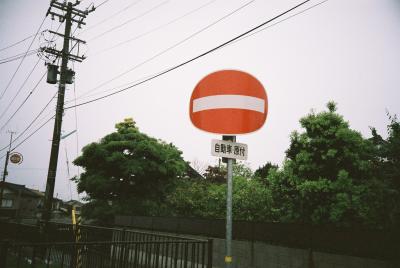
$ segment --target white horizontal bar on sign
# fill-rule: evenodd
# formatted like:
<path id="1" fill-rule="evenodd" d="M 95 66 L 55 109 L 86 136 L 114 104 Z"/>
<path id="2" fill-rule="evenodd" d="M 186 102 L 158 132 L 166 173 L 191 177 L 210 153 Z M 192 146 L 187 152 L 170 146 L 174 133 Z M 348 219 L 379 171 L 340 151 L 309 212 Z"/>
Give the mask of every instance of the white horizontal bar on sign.
<path id="1" fill-rule="evenodd" d="M 193 113 L 205 110 L 229 108 L 234 109 L 243 109 L 256 111 L 261 113 L 265 113 L 265 102 L 263 99 L 250 96 L 240 95 L 212 95 L 214 96 L 209 96 L 196 99 L 193 102 Z"/>

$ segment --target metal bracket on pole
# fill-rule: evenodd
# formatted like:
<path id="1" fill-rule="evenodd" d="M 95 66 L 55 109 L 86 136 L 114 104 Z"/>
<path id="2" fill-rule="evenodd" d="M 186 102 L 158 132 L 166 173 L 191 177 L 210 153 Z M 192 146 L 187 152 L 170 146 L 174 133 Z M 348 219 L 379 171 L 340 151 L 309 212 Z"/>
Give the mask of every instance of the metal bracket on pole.
<path id="1" fill-rule="evenodd" d="M 223 135 L 222 138 L 222 140 L 227 141 L 236 142 L 236 136 Z M 222 162 L 224 163 L 228 163 L 228 158 L 222 157 Z M 232 162 L 235 163 L 236 163 L 236 159 L 232 159 Z"/>

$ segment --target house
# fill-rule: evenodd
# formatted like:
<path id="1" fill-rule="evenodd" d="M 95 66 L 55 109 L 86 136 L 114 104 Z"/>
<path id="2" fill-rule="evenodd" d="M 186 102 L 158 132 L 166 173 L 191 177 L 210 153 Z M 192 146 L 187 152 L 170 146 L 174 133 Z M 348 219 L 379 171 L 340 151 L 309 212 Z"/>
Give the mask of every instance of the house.
<path id="1" fill-rule="evenodd" d="M 65 202 L 61 205 L 60 210 L 63 211 L 69 215 L 71 214 L 72 208 L 76 208 L 75 209 L 76 214 L 80 215 L 81 213 L 81 209 L 83 205 L 84 204 L 76 200 L 70 200 L 66 202 Z"/>
<path id="2" fill-rule="evenodd" d="M 26 219 L 31 218 L 37 218 L 37 214 L 43 206 L 44 193 L 31 189 L 25 187 L 25 185 L 21 185 L 7 182 L 0 182 L 0 187 L 4 187 L 3 192 L 3 197 L 1 201 L 0 212 L 0 218 Z"/>

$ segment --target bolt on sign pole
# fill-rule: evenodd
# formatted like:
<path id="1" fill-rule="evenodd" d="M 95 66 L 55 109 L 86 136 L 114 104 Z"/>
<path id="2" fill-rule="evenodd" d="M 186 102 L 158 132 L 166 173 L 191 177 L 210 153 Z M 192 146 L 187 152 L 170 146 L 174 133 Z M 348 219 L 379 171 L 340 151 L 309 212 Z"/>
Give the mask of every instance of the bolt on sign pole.
<path id="1" fill-rule="evenodd" d="M 195 127 L 211 133 L 223 134 L 223 140 L 212 140 L 211 147 L 211 153 L 213 156 L 222 157 L 224 162 L 227 163 L 227 201 L 226 224 L 226 247 L 225 262 L 227 268 L 232 267 L 234 261 L 232 247 L 232 205 L 233 199 L 232 195 L 233 185 L 233 164 L 236 159 L 241 160 L 247 160 L 248 150 L 246 144 L 236 143 L 236 134 L 243 134 L 255 131 L 262 127 L 267 117 L 268 105 L 267 95 L 264 88 L 260 82 L 250 74 L 241 71 L 233 70 L 223 70 L 209 74 L 198 83 L 192 93 L 191 97 L 189 110 L 190 118 Z"/>

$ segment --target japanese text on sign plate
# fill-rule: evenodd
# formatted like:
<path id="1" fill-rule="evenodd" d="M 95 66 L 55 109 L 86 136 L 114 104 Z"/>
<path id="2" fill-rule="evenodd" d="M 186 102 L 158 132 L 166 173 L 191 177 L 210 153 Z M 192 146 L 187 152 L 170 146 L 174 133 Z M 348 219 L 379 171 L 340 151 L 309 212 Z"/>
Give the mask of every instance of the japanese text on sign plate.
<path id="1" fill-rule="evenodd" d="M 221 157 L 232 158 L 242 160 L 246 160 L 248 155 L 247 150 L 247 144 L 229 142 L 227 141 L 216 140 L 212 140 L 212 155 Z"/>

